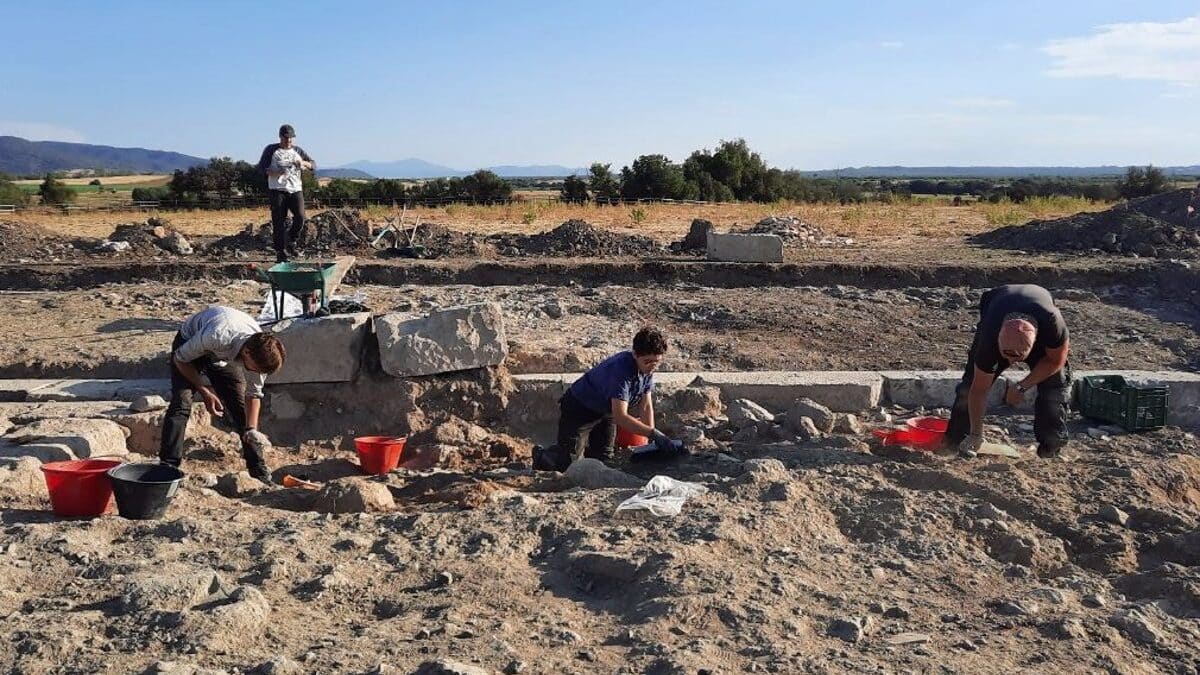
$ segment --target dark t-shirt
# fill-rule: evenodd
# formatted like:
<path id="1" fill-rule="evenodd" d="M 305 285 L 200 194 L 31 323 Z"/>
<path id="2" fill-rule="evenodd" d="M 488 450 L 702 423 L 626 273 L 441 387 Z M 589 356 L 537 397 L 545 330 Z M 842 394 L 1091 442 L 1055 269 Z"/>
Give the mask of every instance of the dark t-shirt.
<path id="1" fill-rule="evenodd" d="M 1044 357 L 1047 349 L 1060 347 L 1068 340 L 1068 330 L 1061 314 L 1048 291 L 1042 287 L 1030 284 L 1001 286 L 985 293 L 981 305 L 981 320 L 977 329 L 975 344 L 974 366 L 985 372 L 995 374 L 1009 365 L 1009 361 L 1001 355 L 998 342 L 999 334 L 1005 317 L 1014 312 L 1029 315 L 1035 322 L 1037 334 L 1033 348 L 1025 362 L 1031 367 Z"/>
<path id="2" fill-rule="evenodd" d="M 640 374 L 634 354 L 630 351 L 624 351 L 609 357 L 591 369 L 573 383 L 569 390 L 570 394 L 586 407 L 596 413 L 605 414 L 611 411 L 611 400 L 616 399 L 622 400 L 634 405 L 653 389 L 653 374 Z"/>

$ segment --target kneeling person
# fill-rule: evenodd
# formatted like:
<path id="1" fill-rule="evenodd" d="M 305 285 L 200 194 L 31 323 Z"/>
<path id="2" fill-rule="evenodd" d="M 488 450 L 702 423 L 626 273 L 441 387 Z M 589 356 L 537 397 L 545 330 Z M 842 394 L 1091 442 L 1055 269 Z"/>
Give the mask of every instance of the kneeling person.
<path id="1" fill-rule="evenodd" d="M 556 446 L 547 449 L 535 448 L 533 463 L 535 469 L 563 471 L 579 455 L 608 462 L 612 459 L 617 427 L 632 433 L 649 437 L 661 452 L 675 452 L 675 446 L 667 436 L 654 428 L 653 387 L 653 372 L 659 367 L 668 348 L 665 338 L 659 329 L 648 327 L 640 330 L 634 337 L 632 351 L 624 351 L 609 357 L 580 377 L 560 400 L 560 415 Z"/>
<path id="2" fill-rule="evenodd" d="M 1017 406 L 1022 402 L 1027 391 L 1036 387 L 1034 430 L 1038 445 L 1038 455 L 1044 458 L 1056 457 L 1067 440 L 1066 415 L 1070 397 L 1069 337 L 1067 327 L 1049 292 L 1040 286 L 1026 284 L 1002 286 L 983 293 L 980 305 L 980 317 L 962 381 L 957 387 L 946 436 L 947 442 L 959 445 L 960 455 L 975 457 L 982 444 L 983 417 L 986 412 L 988 393 L 994 381 L 1012 362 L 1023 361 L 1030 367 L 1030 373 L 1017 384 L 1009 386 L 1005 398 L 1008 405 Z"/>
<path id="3" fill-rule="evenodd" d="M 286 356 L 283 345 L 276 336 L 262 332 L 258 323 L 246 313 L 228 307 L 211 306 L 187 319 L 173 341 L 171 358 L 172 399 L 165 415 L 160 453 L 161 463 L 179 467 L 182 461 L 184 440 L 193 400 L 193 392 L 198 392 L 210 414 L 217 417 L 227 415 L 230 423 L 241 436 L 243 453 L 250 475 L 268 484 L 272 483 L 263 453 L 270 445 L 266 436 L 257 430 L 266 375 L 279 371 Z M 201 375 L 207 376 L 211 386 L 204 386 Z"/>

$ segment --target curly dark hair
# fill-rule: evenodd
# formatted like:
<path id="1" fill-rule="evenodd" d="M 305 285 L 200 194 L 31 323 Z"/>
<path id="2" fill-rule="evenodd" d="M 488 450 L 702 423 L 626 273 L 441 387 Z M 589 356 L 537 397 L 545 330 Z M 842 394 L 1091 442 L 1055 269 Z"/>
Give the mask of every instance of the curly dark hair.
<path id="1" fill-rule="evenodd" d="M 662 331 L 655 327 L 647 326 L 638 331 L 634 337 L 633 342 L 633 351 L 637 356 L 658 355 L 665 354 L 668 350 L 668 346 L 667 341 Z"/>

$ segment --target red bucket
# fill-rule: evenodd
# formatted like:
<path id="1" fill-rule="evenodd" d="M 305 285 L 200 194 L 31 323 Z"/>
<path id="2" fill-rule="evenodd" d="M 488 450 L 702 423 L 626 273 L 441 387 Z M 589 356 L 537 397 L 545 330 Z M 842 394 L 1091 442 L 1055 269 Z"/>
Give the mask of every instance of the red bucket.
<path id="1" fill-rule="evenodd" d="M 104 459 L 84 459 L 46 463 L 42 466 L 53 510 L 56 515 L 64 517 L 94 517 L 105 513 L 111 501 L 112 485 L 106 472 L 122 463 L 118 460 Z"/>
<path id="2" fill-rule="evenodd" d="M 649 440 L 646 436 L 640 435 L 626 430 L 618 426 L 616 440 L 616 445 L 621 448 L 636 447 L 648 444 Z"/>
<path id="3" fill-rule="evenodd" d="M 941 435 L 945 434 L 948 428 L 949 419 L 928 416 L 910 419 L 905 422 L 910 428 Z"/>
<path id="4" fill-rule="evenodd" d="M 406 443 L 406 437 L 369 436 L 355 438 L 355 444 L 360 463 L 360 469 L 365 473 L 371 475 L 378 475 L 385 474 L 393 470 L 398 466 L 403 449 Z"/>

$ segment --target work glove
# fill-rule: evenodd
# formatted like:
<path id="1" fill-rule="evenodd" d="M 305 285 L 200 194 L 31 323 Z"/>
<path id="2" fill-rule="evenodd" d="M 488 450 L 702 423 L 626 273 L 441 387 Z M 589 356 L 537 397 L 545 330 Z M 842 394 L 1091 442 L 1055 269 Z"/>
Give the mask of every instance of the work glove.
<path id="1" fill-rule="evenodd" d="M 272 447 L 270 439 L 263 433 L 255 429 L 250 429 L 243 433 L 242 438 L 243 442 L 260 452 L 264 452 Z"/>
<path id="2" fill-rule="evenodd" d="M 972 434 L 965 437 L 959 444 L 958 448 L 960 456 L 967 458 L 972 458 L 976 457 L 983 443 L 983 439 L 982 435 Z"/>
<path id="3" fill-rule="evenodd" d="M 675 447 L 670 438 L 660 431 L 656 430 L 652 434 L 651 439 L 658 451 L 665 453 L 671 453 L 675 451 Z"/>

